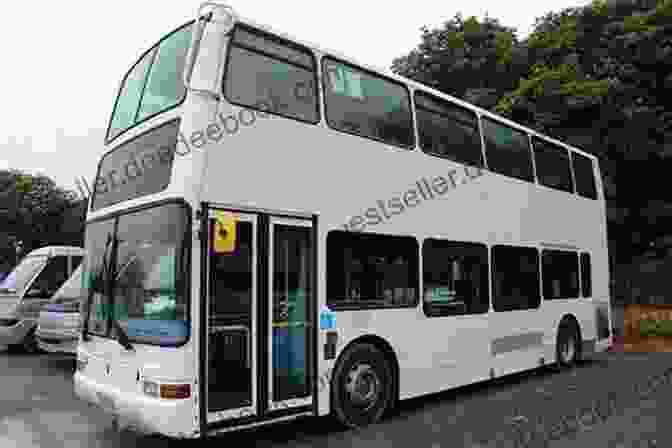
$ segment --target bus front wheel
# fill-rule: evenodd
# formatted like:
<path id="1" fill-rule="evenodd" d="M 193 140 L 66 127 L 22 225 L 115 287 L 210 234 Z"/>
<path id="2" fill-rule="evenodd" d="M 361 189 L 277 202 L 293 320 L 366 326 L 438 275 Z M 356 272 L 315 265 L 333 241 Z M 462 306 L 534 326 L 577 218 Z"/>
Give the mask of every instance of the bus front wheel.
<path id="1" fill-rule="evenodd" d="M 393 379 L 392 370 L 388 361 L 383 353 L 373 345 L 366 343 L 354 345 L 344 353 L 334 372 L 331 393 L 332 410 L 337 420 L 342 424 L 351 428 L 363 427 L 379 421 L 384 414 L 394 402 L 393 397 Z"/>
<path id="2" fill-rule="evenodd" d="M 575 366 L 581 355 L 581 342 L 576 324 L 570 321 L 566 321 L 559 327 L 556 346 L 556 363 L 558 368 L 563 369 L 567 369 Z"/>

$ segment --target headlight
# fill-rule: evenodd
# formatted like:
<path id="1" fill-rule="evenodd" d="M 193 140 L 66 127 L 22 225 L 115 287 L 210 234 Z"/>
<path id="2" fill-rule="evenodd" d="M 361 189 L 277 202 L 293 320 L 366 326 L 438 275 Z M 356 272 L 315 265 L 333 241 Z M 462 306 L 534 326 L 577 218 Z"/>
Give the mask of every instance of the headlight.
<path id="1" fill-rule="evenodd" d="M 77 371 L 82 372 L 86 367 L 88 363 L 88 358 L 80 354 L 77 359 Z"/>
<path id="2" fill-rule="evenodd" d="M 159 386 L 157 383 L 150 381 L 145 380 L 144 382 L 143 380 L 143 393 L 146 395 L 157 398 L 159 394 Z"/>

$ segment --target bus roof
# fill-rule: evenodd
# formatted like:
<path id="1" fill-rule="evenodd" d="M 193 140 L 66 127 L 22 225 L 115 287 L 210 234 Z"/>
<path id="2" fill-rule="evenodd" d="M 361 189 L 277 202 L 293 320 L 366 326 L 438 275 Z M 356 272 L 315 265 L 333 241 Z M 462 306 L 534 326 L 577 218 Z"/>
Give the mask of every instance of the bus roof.
<path id="1" fill-rule="evenodd" d="M 469 109 L 482 116 L 488 117 L 546 140 L 559 145 L 597 161 L 597 157 L 592 154 L 534 130 L 497 114 L 458 98 L 440 91 L 421 83 L 412 80 L 396 74 L 388 69 L 384 69 L 363 63 L 351 57 L 346 56 L 338 51 L 331 50 L 311 42 L 302 40 L 265 24 L 261 24 L 247 17 L 241 16 L 236 13 L 236 21 L 243 24 L 277 36 L 311 49 L 320 56 L 327 55 L 345 61 L 362 68 L 385 76 L 398 82 L 404 83 L 409 87 L 416 90 L 421 90 L 452 102 Z"/>

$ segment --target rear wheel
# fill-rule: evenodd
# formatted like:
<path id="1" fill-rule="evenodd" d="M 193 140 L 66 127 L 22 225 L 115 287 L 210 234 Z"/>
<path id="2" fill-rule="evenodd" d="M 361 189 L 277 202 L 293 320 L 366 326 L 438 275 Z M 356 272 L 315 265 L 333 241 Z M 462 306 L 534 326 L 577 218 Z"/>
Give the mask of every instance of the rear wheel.
<path id="1" fill-rule="evenodd" d="M 559 327 L 556 346 L 556 363 L 559 368 L 566 369 L 574 367 L 581 357 L 581 343 L 578 329 L 575 323 L 570 321 L 566 321 Z"/>
<path id="2" fill-rule="evenodd" d="M 331 396 L 333 412 L 338 421 L 345 426 L 353 428 L 362 427 L 379 421 L 385 412 L 390 409 L 394 402 L 393 397 L 393 378 L 391 366 L 383 353 L 371 344 L 356 344 L 344 353 L 333 374 Z"/>

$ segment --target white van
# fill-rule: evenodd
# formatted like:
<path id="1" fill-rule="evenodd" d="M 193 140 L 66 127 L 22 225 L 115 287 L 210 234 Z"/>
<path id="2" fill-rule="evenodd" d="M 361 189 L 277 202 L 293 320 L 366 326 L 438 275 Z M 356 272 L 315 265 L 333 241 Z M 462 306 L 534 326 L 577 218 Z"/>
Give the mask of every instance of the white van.
<path id="1" fill-rule="evenodd" d="M 76 354 L 81 320 L 80 310 L 82 299 L 82 267 L 81 263 L 71 277 L 67 280 L 42 309 L 39 315 L 37 326 L 35 333 L 39 349 L 46 352 Z"/>
<path id="2" fill-rule="evenodd" d="M 47 246 L 30 252 L 0 283 L 0 345 L 15 347 L 20 347 L 29 352 L 36 352 L 38 348 L 35 337 L 35 329 L 41 308 L 45 305 L 72 274 L 81 262 L 85 253 L 83 248 L 70 246 Z"/>

